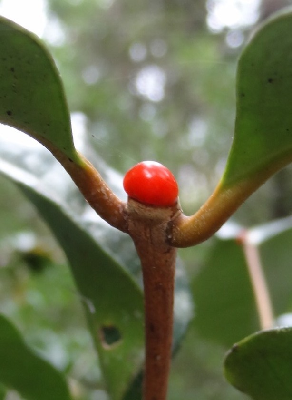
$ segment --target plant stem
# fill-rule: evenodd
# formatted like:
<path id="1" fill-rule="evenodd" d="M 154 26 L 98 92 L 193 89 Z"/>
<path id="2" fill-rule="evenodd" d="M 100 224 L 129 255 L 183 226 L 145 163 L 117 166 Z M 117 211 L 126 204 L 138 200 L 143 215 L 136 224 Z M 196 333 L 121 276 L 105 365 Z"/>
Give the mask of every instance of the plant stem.
<path id="1" fill-rule="evenodd" d="M 134 242 L 142 264 L 145 299 L 145 320 L 146 342 L 146 361 L 143 394 L 144 392 L 143 400 L 166 400 L 167 388 L 171 357 L 172 345 L 173 321 L 174 290 L 176 249 L 166 243 L 166 231 L 167 225 L 177 211 L 177 206 L 164 208 L 147 206 L 141 204 L 132 199 L 128 199 L 128 230 Z"/>
<path id="2" fill-rule="evenodd" d="M 59 149 L 43 137 L 41 143 L 48 148 L 48 149 L 64 168 L 71 177 L 86 200 L 92 208 L 96 211 L 98 215 L 111 225 L 123 232 L 127 232 L 126 211 L 126 204 L 119 199 L 112 191 L 91 163 L 83 156 L 76 151 L 76 160 L 71 160 L 62 152 Z"/>
<path id="3" fill-rule="evenodd" d="M 250 242 L 247 233 L 242 238 L 243 251 L 245 256 L 252 285 L 261 326 L 262 329 L 269 329 L 273 327 L 273 309 L 271 300 L 268 288 L 263 271 L 259 253 L 257 246 Z"/>
<path id="4" fill-rule="evenodd" d="M 172 222 L 171 236 L 168 243 L 176 247 L 189 247 L 200 243 L 206 240 L 212 236 L 228 219 L 249 196 L 256 190 L 269 178 L 276 172 L 291 162 L 291 155 L 287 149 L 287 154 L 274 160 L 271 165 L 267 165 L 263 168 L 256 171 L 250 176 L 245 178 L 239 178 L 233 182 L 226 184 L 224 175 L 212 194 L 196 213 L 190 216 L 186 216 L 180 212 Z"/>

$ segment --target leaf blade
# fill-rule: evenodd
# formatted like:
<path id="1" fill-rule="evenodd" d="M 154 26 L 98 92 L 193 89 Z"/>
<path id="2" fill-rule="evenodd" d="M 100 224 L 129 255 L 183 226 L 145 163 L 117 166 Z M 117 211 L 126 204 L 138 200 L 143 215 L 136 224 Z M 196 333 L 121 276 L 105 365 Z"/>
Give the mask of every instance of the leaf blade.
<path id="1" fill-rule="evenodd" d="M 77 163 L 79 159 L 73 143 L 69 113 L 63 87 L 55 64 L 49 53 L 35 35 L 9 20 L 0 16 L 0 33 L 1 37 L 0 44 L 0 122 L 21 130 L 27 133 L 42 143 L 48 141 Z"/>
<path id="2" fill-rule="evenodd" d="M 291 399 L 292 393 L 291 370 L 292 342 L 292 328 L 285 328 L 259 332 L 250 336 L 233 346 L 225 358 L 225 375 L 228 381 L 239 390 L 249 395 L 255 400 L 287 400 Z"/>
<path id="3" fill-rule="evenodd" d="M 81 198 L 76 187 L 62 168 L 44 148 L 19 132 L 13 132 L 9 135 L 0 132 L 0 172 L 19 186 L 37 208 L 54 232 L 58 230 L 59 241 L 67 253 L 71 252 L 72 272 L 79 284 L 80 297 L 83 301 L 87 316 L 90 321 L 95 343 L 99 353 L 104 360 L 103 364 L 109 369 L 119 364 L 128 374 L 128 378 L 114 375 L 109 380 L 108 385 L 116 386 L 111 392 L 114 399 L 120 399 L 123 394 L 129 399 L 138 399 L 139 389 L 133 393 L 130 387 L 139 373 L 143 362 L 144 348 L 143 317 L 144 313 L 142 288 L 138 287 L 136 282 L 141 282 L 141 272 L 140 263 L 130 237 L 112 228 L 101 219 L 96 214 Z M 176 285 L 174 341 L 176 349 L 184 335 L 192 315 L 192 301 L 182 263 L 178 262 Z M 102 342 L 102 327 L 118 327 L 124 341 L 128 343 L 128 355 L 119 350 L 120 343 L 111 347 Z M 95 155 L 90 155 L 116 192 L 122 195 L 122 178 L 108 167 Z M 97 309 L 99 316 L 99 326 L 92 320 L 91 309 Z M 128 287 L 123 290 L 129 299 L 120 300 L 117 296 L 127 282 Z M 80 254 L 93 254 L 89 247 L 96 247 L 93 257 L 86 257 L 86 264 Z M 134 362 L 123 365 L 122 360 L 128 359 L 132 351 Z M 105 293 L 105 288 L 114 274 L 113 284 L 109 289 L 109 293 Z M 122 304 L 130 303 L 128 312 L 123 315 Z M 117 364 L 115 355 L 121 358 Z M 107 258 L 111 265 L 107 268 Z M 103 314 L 99 307 L 105 308 Z M 132 341 L 133 350 L 129 349 Z M 57 228 L 59 223 L 63 228 Z M 99 265 L 98 260 L 105 266 Z M 134 293 L 130 300 L 130 293 Z M 128 332 L 124 337 L 124 330 Z M 114 273 L 115 269 L 121 270 Z M 118 304 L 118 310 L 114 304 Z"/>
<path id="4" fill-rule="evenodd" d="M 213 193 L 201 208 L 192 216 L 185 218 L 179 218 L 174 227 L 172 244 L 181 247 L 185 247 L 200 243 L 213 235 L 249 196 L 274 174 L 287 165 L 292 162 L 292 117 L 289 106 L 292 101 L 292 82 L 290 69 L 292 58 L 292 41 L 290 33 L 292 29 L 292 8 L 274 16 L 260 27 L 242 53 L 238 64 L 236 96 L 237 105 L 234 138 L 223 175 Z"/>
<path id="5" fill-rule="evenodd" d="M 208 256 L 201 270 L 194 278 L 192 284 L 193 295 L 196 307 L 196 316 L 194 320 L 194 325 L 198 332 L 204 337 L 222 344 L 228 347 L 236 341 L 248 334 L 259 328 L 253 294 L 242 249 L 234 240 L 221 240 L 218 238 L 214 238 L 209 250 Z"/>
<path id="6" fill-rule="evenodd" d="M 270 175 L 292 161 L 292 118 L 290 110 L 290 106 L 292 99 L 292 84 L 290 67 L 291 63 L 292 38 L 290 34 L 292 26 L 292 11 L 290 9 L 275 15 L 258 29 L 242 53 L 238 64 L 236 93 L 237 101 L 236 119 L 234 140 L 223 177 L 222 185 L 228 187 L 233 185 L 237 182 L 248 179 L 253 179 L 255 174 Z"/>
<path id="7" fill-rule="evenodd" d="M 62 374 L 47 362 L 32 352 L 22 339 L 21 335 L 12 324 L 4 315 L 0 314 L 0 381 L 6 385 L 16 390 L 27 399 L 32 400 L 38 400 L 40 399 L 49 400 L 53 397 L 57 400 L 69 400 L 70 396 L 66 382 Z"/>
<path id="8" fill-rule="evenodd" d="M 0 139 L 0 169 L 1 173 L 16 183 L 35 206 L 56 236 L 70 261 L 71 271 L 75 279 L 85 311 L 95 346 L 98 352 L 109 393 L 114 400 L 121 399 L 135 377 L 140 371 L 144 357 L 143 306 L 143 295 L 142 290 L 137 284 L 122 264 L 123 259 L 130 263 L 137 263 L 129 255 L 131 242 L 129 237 L 116 230 L 113 236 L 113 228 L 106 224 L 85 202 L 67 174 L 52 156 L 41 146 L 24 136 L 25 143 L 12 140 L 23 134 L 14 131 L 10 138 L 5 131 Z M 121 341 L 117 340 L 112 346 L 108 344 L 111 328 L 116 328 L 116 332 L 122 335 Z M 119 261 L 114 259 L 114 250 L 126 246 L 128 250 L 120 253 Z M 126 294 L 124 299 L 116 295 L 123 292 Z M 131 360 L 125 364 L 124 359 Z"/>
<path id="9" fill-rule="evenodd" d="M 131 277 L 117 262 L 101 249 L 83 227 L 73 222 L 69 215 L 47 198 L 26 187 L 20 185 L 22 191 L 36 207 L 51 229 L 67 256 L 73 275 L 84 305 L 87 319 L 92 337 L 97 350 L 109 392 L 113 399 L 120 399 L 132 380 L 141 368 L 144 356 L 143 351 L 144 347 L 143 342 L 144 337 L 143 328 L 143 296 L 141 290 Z M 107 337 L 107 331 L 115 331 L 119 338 L 112 344 Z M 128 360 L 127 366 L 124 360 Z M 117 293 L 122 293 L 118 297 Z"/>

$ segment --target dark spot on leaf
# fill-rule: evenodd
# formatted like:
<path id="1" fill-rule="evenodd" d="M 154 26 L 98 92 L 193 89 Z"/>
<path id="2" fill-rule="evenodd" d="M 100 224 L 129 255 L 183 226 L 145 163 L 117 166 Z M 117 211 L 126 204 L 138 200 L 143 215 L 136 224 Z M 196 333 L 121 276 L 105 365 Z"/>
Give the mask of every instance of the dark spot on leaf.
<path id="1" fill-rule="evenodd" d="M 10 70 L 12 72 L 16 71 L 15 70 L 14 67 L 11 67 Z"/>
<path id="2" fill-rule="evenodd" d="M 103 348 L 109 350 L 113 348 L 122 341 L 122 336 L 119 330 L 113 325 L 105 325 L 100 329 L 99 334 Z"/>
<path id="3" fill-rule="evenodd" d="M 74 161 L 70 158 L 68 158 L 69 162 L 73 162 Z"/>
<path id="4" fill-rule="evenodd" d="M 241 93 L 240 96 L 240 97 L 244 98 L 242 97 L 245 97 L 245 93 Z"/>
<path id="5" fill-rule="evenodd" d="M 9 110 L 6 112 L 8 116 L 11 116 L 12 114 L 13 113 Z"/>
<path id="6" fill-rule="evenodd" d="M 274 81 L 274 79 L 272 78 L 268 78 L 268 82 L 270 83 L 273 83 Z"/>

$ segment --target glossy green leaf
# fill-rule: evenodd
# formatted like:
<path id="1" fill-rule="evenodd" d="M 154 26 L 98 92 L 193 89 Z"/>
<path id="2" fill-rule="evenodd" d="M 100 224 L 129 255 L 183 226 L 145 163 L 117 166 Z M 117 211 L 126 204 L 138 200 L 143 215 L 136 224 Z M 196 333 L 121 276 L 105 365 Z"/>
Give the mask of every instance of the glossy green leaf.
<path id="1" fill-rule="evenodd" d="M 292 329 L 287 328 L 260 332 L 249 337 L 234 345 L 227 355 L 225 361 L 225 376 L 231 384 L 241 391 L 249 395 L 255 400 L 290 400 L 292 397 L 292 382 L 291 378 L 292 370 L 292 366 L 291 362 L 292 356 Z"/>
<path id="2" fill-rule="evenodd" d="M 73 143 L 69 114 L 61 80 L 53 59 L 37 37 L 13 22 L 0 16 L 0 122 L 15 127 L 27 133 L 42 143 L 47 140 L 74 161 L 78 162 L 78 156 Z"/>
<path id="3" fill-rule="evenodd" d="M 0 314 L 0 381 L 8 387 L 18 391 L 26 400 L 51 400 L 53 398 L 57 400 L 69 400 L 70 397 L 65 379 L 61 374 L 46 361 L 35 354 L 26 344 L 17 330 L 5 316 Z"/>
<path id="4" fill-rule="evenodd" d="M 254 181 L 266 179 L 280 168 L 292 161 L 292 116 L 291 112 L 292 94 L 291 64 L 292 60 L 292 9 L 277 15 L 258 29 L 244 50 L 239 60 L 237 76 L 236 95 L 237 101 L 234 140 L 227 164 L 222 183 L 222 187 L 228 187 L 246 180 Z"/>

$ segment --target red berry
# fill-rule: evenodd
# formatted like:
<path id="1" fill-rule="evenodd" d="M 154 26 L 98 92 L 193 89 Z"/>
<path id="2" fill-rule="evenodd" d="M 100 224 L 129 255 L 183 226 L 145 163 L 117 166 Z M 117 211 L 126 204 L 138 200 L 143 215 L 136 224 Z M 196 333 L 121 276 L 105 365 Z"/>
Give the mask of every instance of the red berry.
<path id="1" fill-rule="evenodd" d="M 128 196 L 144 204 L 159 206 L 170 206 L 175 204 L 178 194 L 178 187 L 174 176 L 166 167 L 159 163 L 152 161 L 144 161 L 131 168 L 126 174 L 123 182 L 124 188 Z"/>

